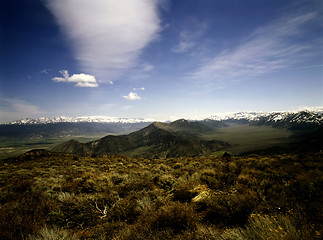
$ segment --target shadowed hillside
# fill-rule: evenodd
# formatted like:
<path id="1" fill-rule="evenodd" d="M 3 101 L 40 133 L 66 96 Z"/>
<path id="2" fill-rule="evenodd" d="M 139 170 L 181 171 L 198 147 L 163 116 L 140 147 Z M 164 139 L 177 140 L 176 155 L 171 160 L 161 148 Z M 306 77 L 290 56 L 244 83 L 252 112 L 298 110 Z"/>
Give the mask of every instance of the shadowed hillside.
<path id="1" fill-rule="evenodd" d="M 117 154 L 122 154 L 133 157 L 170 157 L 191 156 L 208 155 L 212 153 L 223 149 L 229 146 L 226 142 L 212 140 L 210 141 L 202 140 L 194 137 L 194 133 L 196 134 L 209 129 L 205 126 L 196 122 L 189 122 L 184 120 L 180 120 L 169 124 L 156 122 L 138 131 L 126 135 L 114 136 L 110 135 L 95 141 L 84 143 L 80 143 L 75 141 L 71 141 L 58 145 L 51 150 L 55 152 L 74 154 L 81 156 L 86 156 L 95 155 L 99 156 Z"/>

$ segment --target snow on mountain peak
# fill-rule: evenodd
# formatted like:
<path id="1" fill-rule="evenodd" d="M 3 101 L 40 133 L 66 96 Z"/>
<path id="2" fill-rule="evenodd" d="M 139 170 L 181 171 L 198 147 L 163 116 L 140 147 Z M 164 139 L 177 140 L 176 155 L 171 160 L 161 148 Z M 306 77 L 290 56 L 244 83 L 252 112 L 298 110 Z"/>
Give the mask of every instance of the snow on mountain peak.
<path id="1" fill-rule="evenodd" d="M 256 121 L 260 119 L 260 117 L 262 117 L 267 115 L 270 113 L 258 112 L 240 112 L 236 113 L 225 113 L 214 115 L 206 119 L 211 120 L 219 121 L 230 120 L 241 120 Z"/>
<path id="2" fill-rule="evenodd" d="M 276 122 L 283 122 L 306 123 L 314 123 L 319 125 L 323 124 L 323 111 L 312 111 L 305 110 L 297 112 L 268 112 L 270 113 L 262 112 L 240 112 L 236 113 L 218 114 L 210 117 L 205 120 L 221 121 L 230 120 L 236 120 L 255 121 Z"/>
<path id="3" fill-rule="evenodd" d="M 314 109 L 298 111 L 282 112 L 258 112 L 254 111 L 250 112 L 222 113 L 217 114 L 203 120 L 223 121 L 232 120 L 257 121 L 262 121 L 274 123 L 277 122 L 285 122 L 304 123 L 308 123 L 323 124 L 323 107 L 319 107 Z M 103 116 L 84 116 L 76 117 L 58 116 L 60 117 L 50 118 L 44 117 L 36 119 L 28 118 L 7 123 L 7 125 L 17 125 L 38 124 L 61 123 L 80 123 L 84 122 L 91 123 L 122 123 L 126 124 L 133 123 L 144 123 L 154 122 L 158 121 L 154 119 L 138 118 L 126 118 Z"/>
<path id="4" fill-rule="evenodd" d="M 8 125 L 12 125 L 16 124 L 17 125 L 36 124 L 40 124 L 61 123 L 80 123 L 84 122 L 93 123 L 138 123 L 149 122 L 153 122 L 157 121 L 153 119 L 135 118 L 123 118 L 104 116 L 86 116 L 76 117 L 58 116 L 60 117 L 51 118 L 41 117 L 43 118 L 34 119 L 28 118 L 20 120 L 13 121 L 9 123 L 8 124 Z"/>

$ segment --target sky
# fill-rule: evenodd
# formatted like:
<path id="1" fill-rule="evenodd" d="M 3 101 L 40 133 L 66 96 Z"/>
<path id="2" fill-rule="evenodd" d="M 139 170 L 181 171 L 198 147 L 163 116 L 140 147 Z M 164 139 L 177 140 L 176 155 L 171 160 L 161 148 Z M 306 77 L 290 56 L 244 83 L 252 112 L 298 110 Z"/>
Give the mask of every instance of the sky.
<path id="1" fill-rule="evenodd" d="M 0 123 L 26 118 L 66 116 L 102 116 L 148 118 L 159 120 L 200 119 L 222 112 L 259 111 L 285 111 L 323 106 L 323 1 L 317 0 L 128 0 L 1 0 L 0 8 Z"/>

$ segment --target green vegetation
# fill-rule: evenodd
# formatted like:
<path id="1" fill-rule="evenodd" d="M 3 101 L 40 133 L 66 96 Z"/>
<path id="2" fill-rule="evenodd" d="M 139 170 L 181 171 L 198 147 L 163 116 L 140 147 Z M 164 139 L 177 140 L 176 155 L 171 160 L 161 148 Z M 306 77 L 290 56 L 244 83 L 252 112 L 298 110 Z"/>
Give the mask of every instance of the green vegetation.
<path id="1" fill-rule="evenodd" d="M 62 137 L 58 138 L 46 138 L 25 140 L 8 140 L 0 141 L 0 159 L 4 159 L 10 157 L 15 157 L 33 149 L 40 149 L 38 148 L 46 149 L 50 149 L 57 145 L 58 144 L 69 140 L 74 139 L 80 142 L 86 142 L 95 140 L 102 137 L 106 135 L 106 132 L 105 134 L 97 135 L 86 135 Z"/>
<path id="2" fill-rule="evenodd" d="M 193 239 L 201 240 L 218 239 L 321 239 L 323 232 L 322 219 L 323 153 L 269 156 L 252 155 L 241 157 L 226 155 L 222 157 L 186 157 L 161 159 L 143 158 L 137 159 L 121 156 L 86 157 L 42 151 L 35 151 L 25 154 L 12 161 L 3 161 L 0 167 L 0 239 L 26 239 L 30 240 L 51 239 Z"/>
<path id="3" fill-rule="evenodd" d="M 205 133 L 200 135 L 201 138 L 207 140 L 219 140 L 224 142 L 228 142 L 231 146 L 226 150 L 236 154 L 263 149 L 277 146 L 286 145 L 292 142 L 294 140 L 290 138 L 293 132 L 285 128 L 276 128 L 269 126 L 258 126 L 246 124 L 234 123 L 228 123 L 226 127 L 222 127 L 213 132 Z"/>
<path id="4" fill-rule="evenodd" d="M 77 133 L 82 131 L 77 131 L 66 127 L 64 134 L 56 128 L 52 129 L 50 133 L 44 134 L 39 130 L 47 130 L 42 124 L 34 134 L 29 128 L 30 137 L 24 135 L 24 129 L 16 128 L 10 126 L 16 135 L 5 131 L 5 126 L 2 125 L 3 133 L 0 134 L 0 159 L 17 156 L 32 149 L 53 149 L 57 152 L 71 153 L 82 155 L 86 154 L 101 156 L 105 154 L 121 154 L 136 158 L 141 157 L 147 158 L 152 157 L 156 157 L 161 158 L 165 157 L 222 155 L 224 151 L 236 154 L 255 153 L 268 154 L 308 152 L 316 152 L 321 149 L 322 135 L 323 131 L 321 125 L 310 126 L 299 124 L 293 128 L 289 128 L 278 124 L 274 126 L 268 125 L 257 125 L 245 122 L 190 122 L 182 119 L 168 124 L 156 122 L 140 130 L 126 135 L 129 129 L 135 128 L 136 126 L 127 125 L 123 127 L 114 128 L 114 133 L 103 132 L 99 133 L 87 131 L 82 135 Z M 78 145 L 76 150 L 71 146 L 66 145 L 65 142 L 72 139 L 84 144 Z M 59 138 L 56 132 L 60 133 Z M 67 134 L 72 130 L 71 135 Z M 97 145 L 97 141 L 102 143 Z M 20 135 L 25 136 L 20 138 Z"/>

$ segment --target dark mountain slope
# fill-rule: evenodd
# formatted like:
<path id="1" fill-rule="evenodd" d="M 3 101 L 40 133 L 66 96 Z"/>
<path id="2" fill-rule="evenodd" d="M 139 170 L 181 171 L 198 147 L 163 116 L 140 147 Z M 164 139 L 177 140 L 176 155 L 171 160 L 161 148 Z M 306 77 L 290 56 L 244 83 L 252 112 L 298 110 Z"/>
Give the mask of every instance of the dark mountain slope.
<path id="1" fill-rule="evenodd" d="M 52 152 L 57 152 L 74 154 L 82 156 L 88 156 L 93 154 L 93 149 L 92 149 L 85 144 L 79 142 L 74 140 L 69 140 L 71 141 L 65 142 L 57 146 L 52 149 Z"/>
<path id="2" fill-rule="evenodd" d="M 188 133 L 189 131 L 189 122 L 185 122 L 186 126 L 184 127 L 179 127 L 180 123 L 170 124 L 160 123 L 156 122 L 140 130 L 127 135 L 115 136 L 107 136 L 98 140 L 83 144 L 75 141 L 70 141 L 57 146 L 51 151 L 56 152 L 69 153 L 84 156 L 94 154 L 98 156 L 116 154 L 122 154 L 134 157 L 170 157 L 189 156 L 208 155 L 216 151 L 221 150 L 230 145 L 220 141 L 205 141 L 186 134 L 182 134 L 179 132 Z M 193 123 L 196 126 L 206 129 L 202 124 L 202 127 L 197 124 Z"/>
<path id="3" fill-rule="evenodd" d="M 199 122 L 195 121 L 188 121 L 184 119 L 180 119 L 180 120 L 175 121 L 169 124 L 172 128 L 176 128 L 178 132 L 179 131 L 180 131 L 184 132 L 189 130 L 190 131 L 199 131 L 197 132 L 206 131 L 210 131 L 210 128 L 206 126 Z"/>

